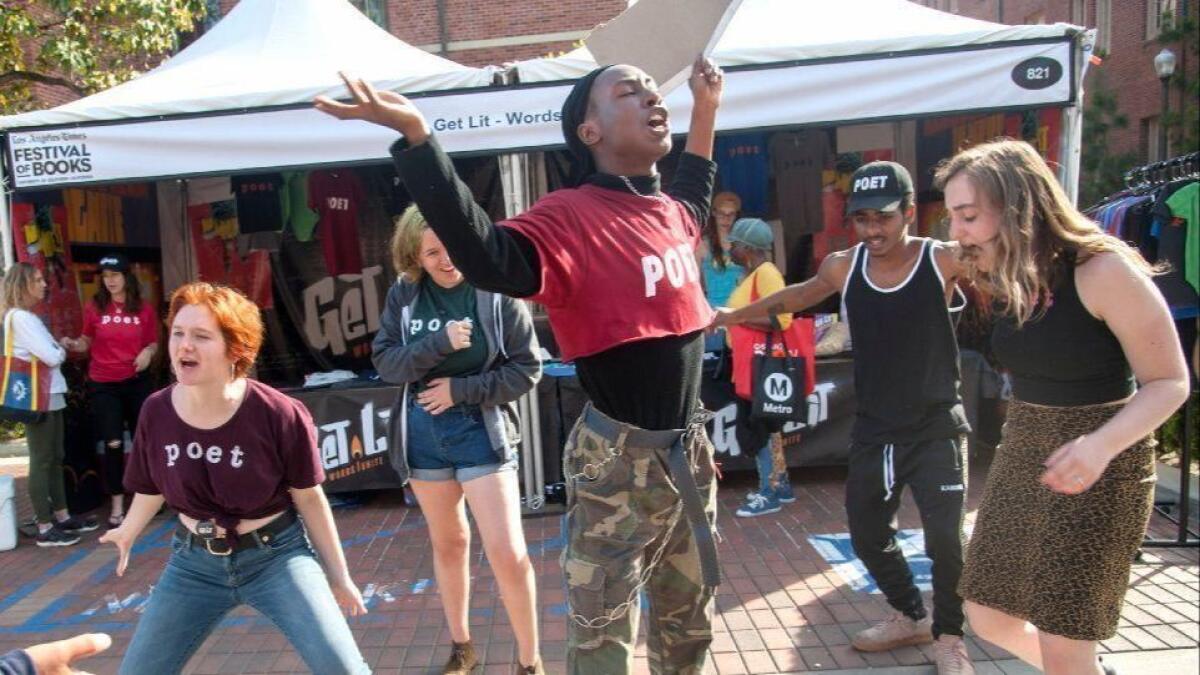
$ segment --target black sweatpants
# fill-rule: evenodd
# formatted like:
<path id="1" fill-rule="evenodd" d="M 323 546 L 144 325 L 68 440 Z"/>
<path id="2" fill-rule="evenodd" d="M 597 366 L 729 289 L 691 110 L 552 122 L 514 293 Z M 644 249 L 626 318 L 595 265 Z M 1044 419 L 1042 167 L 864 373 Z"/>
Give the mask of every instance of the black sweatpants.
<path id="1" fill-rule="evenodd" d="M 131 438 L 135 432 L 141 408 L 151 391 L 152 382 L 148 373 L 144 371 L 127 380 L 115 382 L 98 382 L 88 380 L 89 403 L 96 439 L 101 442 L 103 456 L 102 467 L 103 481 L 106 493 L 110 495 L 124 494 L 123 482 L 125 451 L 123 444 L 116 448 L 110 447 L 110 443 L 123 441 L 125 429 L 129 431 Z"/>
<path id="2" fill-rule="evenodd" d="M 933 634 L 963 635 L 964 618 L 962 601 L 957 588 L 963 565 L 963 524 L 967 480 L 965 439 L 954 438 L 907 444 L 868 445 L 855 443 L 851 446 L 846 491 L 846 508 L 853 547 L 892 607 L 913 619 L 923 618 L 926 614 L 921 595 L 896 539 L 896 517 L 902 489 L 907 486 L 911 489 L 918 508 L 925 535 L 926 553 L 932 561 L 933 591 Z"/>

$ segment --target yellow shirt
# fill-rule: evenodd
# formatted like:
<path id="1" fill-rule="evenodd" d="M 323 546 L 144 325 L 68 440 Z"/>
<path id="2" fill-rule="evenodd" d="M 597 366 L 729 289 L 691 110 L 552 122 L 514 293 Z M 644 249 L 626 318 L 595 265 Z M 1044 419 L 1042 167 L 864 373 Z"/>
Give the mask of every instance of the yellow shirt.
<path id="1" fill-rule="evenodd" d="M 725 305 L 732 309 L 738 309 L 780 290 L 786 286 L 786 282 L 777 267 L 772 262 L 765 262 L 745 277 L 732 292 Z M 786 330 L 792 322 L 792 314 L 778 314 L 777 316 L 781 327 Z M 750 298 L 754 291 L 754 299 Z"/>

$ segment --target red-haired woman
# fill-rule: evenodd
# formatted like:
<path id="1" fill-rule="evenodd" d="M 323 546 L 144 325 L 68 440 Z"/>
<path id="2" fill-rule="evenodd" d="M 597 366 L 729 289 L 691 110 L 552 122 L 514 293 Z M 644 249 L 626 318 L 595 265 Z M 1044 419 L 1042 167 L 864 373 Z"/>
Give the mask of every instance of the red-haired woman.
<path id="1" fill-rule="evenodd" d="M 369 673 L 338 606 L 355 616 L 366 612 L 361 595 L 349 575 L 331 512 L 321 487 L 324 476 L 310 415 L 297 401 L 246 376 L 262 343 L 263 328 L 258 307 L 233 289 L 194 282 L 177 289 L 170 302 L 169 359 L 178 383 L 151 395 L 145 403 L 123 482 L 136 495 L 124 523 L 100 538 L 119 547 L 118 576 L 125 572 L 133 543 L 164 502 L 180 514 L 170 559 L 150 598 L 119 672 L 152 675 L 178 673 L 225 614 L 243 604 L 252 606 L 275 622 L 314 673 Z"/>

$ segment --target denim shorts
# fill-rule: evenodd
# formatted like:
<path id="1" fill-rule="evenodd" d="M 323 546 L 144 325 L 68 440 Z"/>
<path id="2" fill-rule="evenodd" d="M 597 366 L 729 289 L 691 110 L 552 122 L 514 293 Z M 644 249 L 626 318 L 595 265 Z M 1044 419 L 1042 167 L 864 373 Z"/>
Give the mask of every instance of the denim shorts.
<path id="1" fill-rule="evenodd" d="M 412 480 L 441 481 L 455 480 L 461 483 L 502 471 L 516 470 L 516 458 L 507 459 L 492 446 L 478 405 L 458 404 L 437 415 L 433 415 L 417 404 L 414 397 L 409 399 L 407 423 L 406 458 Z"/>

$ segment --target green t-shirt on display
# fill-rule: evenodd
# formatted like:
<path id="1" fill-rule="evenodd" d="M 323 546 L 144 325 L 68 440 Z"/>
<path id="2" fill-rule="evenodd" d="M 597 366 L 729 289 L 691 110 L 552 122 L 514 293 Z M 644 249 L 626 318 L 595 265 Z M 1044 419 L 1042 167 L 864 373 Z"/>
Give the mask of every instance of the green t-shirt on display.
<path id="1" fill-rule="evenodd" d="M 1165 201 L 1173 215 L 1186 221 L 1183 273 L 1185 281 L 1200 293 L 1200 183 L 1194 182 L 1178 190 Z"/>
<path id="2" fill-rule="evenodd" d="M 419 293 L 409 318 L 407 341 L 411 344 L 432 334 L 445 330 L 447 322 L 470 320 L 473 325 L 470 347 L 450 353 L 443 361 L 428 372 L 424 381 L 440 377 L 456 377 L 476 374 L 481 371 L 486 361 L 488 349 L 487 340 L 478 318 L 475 289 L 465 281 L 452 288 L 444 288 L 435 283 L 426 275 L 421 280 Z"/>
<path id="3" fill-rule="evenodd" d="M 281 199 L 285 200 L 283 206 L 284 221 L 290 228 L 298 241 L 306 242 L 312 240 L 314 231 L 319 219 L 317 213 L 308 206 L 308 172 L 300 171 L 282 173 L 285 189 L 281 193 Z"/>

